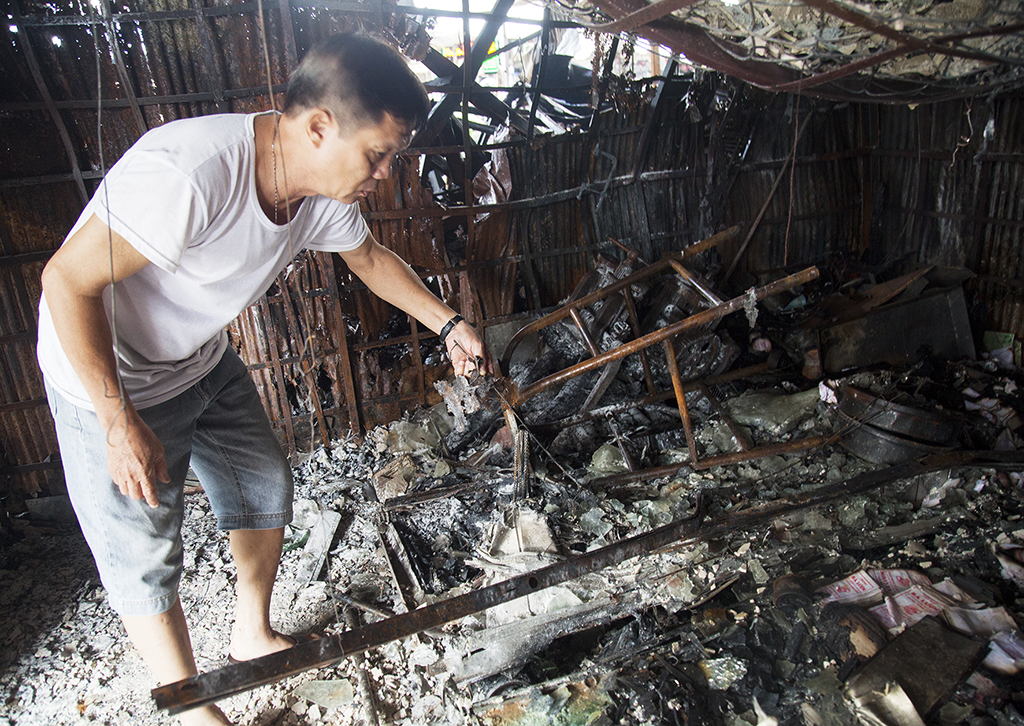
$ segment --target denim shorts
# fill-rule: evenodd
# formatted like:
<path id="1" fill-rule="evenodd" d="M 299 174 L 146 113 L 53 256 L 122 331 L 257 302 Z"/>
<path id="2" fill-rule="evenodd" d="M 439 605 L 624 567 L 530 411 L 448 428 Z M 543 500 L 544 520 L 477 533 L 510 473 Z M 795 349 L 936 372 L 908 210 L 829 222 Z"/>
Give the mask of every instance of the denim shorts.
<path id="1" fill-rule="evenodd" d="M 199 382 L 169 401 L 139 410 L 139 414 L 163 444 L 171 482 L 159 485 L 157 509 L 122 495 L 108 473 L 106 435 L 94 412 L 71 404 L 47 385 L 47 396 L 54 417 L 68 491 L 82 529 L 94 557 L 111 606 L 122 616 L 142 616 L 163 613 L 175 604 L 183 561 L 181 528 L 184 508 L 184 482 L 190 463 L 208 497 L 220 530 L 280 528 L 291 522 L 293 485 L 290 465 L 270 425 L 253 382 L 238 355 L 229 347 L 215 368 Z"/>

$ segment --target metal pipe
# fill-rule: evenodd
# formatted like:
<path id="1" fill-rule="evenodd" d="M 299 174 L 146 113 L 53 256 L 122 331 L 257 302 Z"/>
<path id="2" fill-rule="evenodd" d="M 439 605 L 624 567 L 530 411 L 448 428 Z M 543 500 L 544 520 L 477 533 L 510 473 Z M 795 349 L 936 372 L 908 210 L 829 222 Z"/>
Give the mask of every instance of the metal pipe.
<path id="1" fill-rule="evenodd" d="M 749 291 L 716 307 L 706 310 L 617 347 L 600 355 L 574 365 L 534 383 L 518 392 L 513 403 L 518 404 L 556 384 L 562 383 L 583 373 L 601 367 L 610 361 L 620 359 L 690 329 L 708 324 L 742 308 L 750 296 Z M 752 289 L 754 298 L 758 300 L 816 279 L 820 275 L 816 267 L 809 267 L 802 271 L 776 281 L 760 288 Z"/>
<path id="2" fill-rule="evenodd" d="M 698 457 L 691 419 L 685 398 L 685 394 L 676 359 L 674 347 L 671 340 L 667 339 L 662 341 L 663 350 L 666 356 L 669 371 L 672 382 L 678 409 L 684 430 L 691 461 L 696 461 Z"/>
<path id="3" fill-rule="evenodd" d="M 608 286 L 595 291 L 567 305 L 524 326 L 510 339 L 500 360 L 501 370 L 507 370 L 509 361 L 516 347 L 529 335 L 570 315 L 570 309 L 586 307 L 614 293 L 629 287 L 646 278 L 664 271 L 669 267 L 671 258 L 681 261 L 724 243 L 735 239 L 742 225 L 736 225 L 684 249 L 680 252 L 668 255 L 662 259 Z"/>

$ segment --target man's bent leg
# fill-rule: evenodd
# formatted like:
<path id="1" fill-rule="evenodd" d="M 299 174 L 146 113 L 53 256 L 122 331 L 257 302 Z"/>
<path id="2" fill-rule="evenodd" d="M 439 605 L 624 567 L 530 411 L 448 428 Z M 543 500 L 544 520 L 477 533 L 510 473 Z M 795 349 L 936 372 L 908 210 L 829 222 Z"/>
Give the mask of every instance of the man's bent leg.
<path id="1" fill-rule="evenodd" d="M 195 675 L 197 671 L 187 626 L 179 599 L 175 601 L 170 610 L 155 615 L 141 616 L 122 616 L 122 621 L 130 639 L 160 684 L 172 683 Z M 181 724 L 189 726 L 204 726 L 208 724 L 227 724 L 231 723 L 216 706 L 188 710 L 180 715 Z"/>
<path id="2" fill-rule="evenodd" d="M 237 566 L 237 606 L 229 653 L 235 659 L 246 660 L 290 647 L 293 641 L 272 630 L 270 623 L 271 594 L 282 550 L 284 527 L 292 518 L 292 482 L 291 467 L 271 427 L 255 387 L 245 367 L 231 348 L 201 387 L 209 402 L 196 424 L 191 462 L 207 494 L 220 529 L 229 531 L 232 554 Z"/>
<path id="3" fill-rule="evenodd" d="M 247 660 L 291 647 L 293 641 L 272 629 L 270 621 L 270 608 L 272 592 L 282 551 L 284 527 L 266 530 L 235 530 L 230 532 L 231 552 L 237 568 L 236 600 L 236 616 L 232 632 L 229 654 L 239 660 Z"/>

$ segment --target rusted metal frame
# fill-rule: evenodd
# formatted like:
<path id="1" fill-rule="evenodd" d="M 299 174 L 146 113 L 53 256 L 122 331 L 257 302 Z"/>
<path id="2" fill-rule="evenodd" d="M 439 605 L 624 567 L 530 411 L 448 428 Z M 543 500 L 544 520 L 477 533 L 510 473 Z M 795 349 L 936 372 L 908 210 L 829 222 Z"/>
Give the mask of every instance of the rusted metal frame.
<path id="1" fill-rule="evenodd" d="M 278 345 L 278 335 L 276 329 L 272 323 L 269 311 L 269 305 L 265 296 L 259 300 L 259 307 L 265 332 L 271 360 L 271 367 L 277 382 L 273 387 L 278 394 L 286 433 L 286 439 L 288 446 L 294 449 L 296 445 L 295 435 L 290 403 L 287 398 L 285 387 L 286 377 L 280 359 Z"/>
<path id="2" fill-rule="evenodd" d="M 640 323 L 630 287 L 626 287 L 622 291 L 631 327 L 634 337 L 640 337 L 641 333 Z M 646 350 L 639 352 L 645 383 L 650 395 L 655 394 L 656 390 Z"/>
<path id="3" fill-rule="evenodd" d="M 663 339 L 661 342 L 666 359 L 678 409 L 684 430 L 691 462 L 697 461 L 698 456 L 692 423 L 685 397 L 685 393 L 677 364 L 674 346 L 671 339 Z"/>
<path id="4" fill-rule="evenodd" d="M 313 326 L 307 315 L 303 315 L 309 335 L 304 338 L 300 338 L 299 350 L 300 354 L 299 366 L 306 383 L 308 392 L 321 433 L 321 439 L 324 446 L 329 449 L 330 443 L 330 435 L 320 401 L 318 388 L 313 373 L 311 361 L 315 359 L 316 353 L 313 349 Z M 283 273 L 278 276 L 278 285 L 283 298 L 282 302 L 289 327 L 297 335 L 302 336 L 302 330 L 294 313 L 290 291 L 286 277 Z"/>
<path id="5" fill-rule="evenodd" d="M 424 606 L 416 610 L 328 637 L 302 643 L 282 651 L 154 688 L 151 693 L 157 708 L 176 714 L 318 667 L 324 667 L 372 648 L 478 613 L 489 608 L 633 559 L 699 541 L 707 541 L 770 523 L 779 517 L 870 491 L 881 486 L 932 471 L 981 464 L 1020 468 L 1024 463 L 1019 452 L 973 452 L 956 451 L 871 471 L 852 478 L 739 511 L 721 514 L 709 520 L 703 520 L 703 503 L 698 496 L 696 515 L 471 592 Z"/>
<path id="6" fill-rule="evenodd" d="M 335 254 L 331 253 L 320 253 L 324 262 L 325 274 L 334 309 L 339 349 L 340 363 L 344 373 L 342 384 L 344 388 L 350 430 L 357 432 L 362 431 L 357 398 L 354 383 L 354 374 L 352 366 L 347 338 L 347 326 L 345 322 L 340 302 L 340 296 L 336 276 Z M 418 339 L 414 339 L 414 346 L 418 348 Z"/>
<path id="7" fill-rule="evenodd" d="M 551 15 L 549 6 L 545 6 L 541 34 L 540 57 L 539 62 L 534 70 L 535 75 L 534 92 L 527 127 L 527 139 L 533 139 L 536 117 L 542 92 L 544 78 L 550 46 L 550 31 Z"/>
<path id="8" fill-rule="evenodd" d="M 291 6 L 289 0 L 278 0 L 278 8 L 284 39 L 287 68 L 289 71 L 295 68 L 298 63 L 298 59 L 297 48 L 295 39 L 294 22 L 291 12 Z"/>
<path id="9" fill-rule="evenodd" d="M 713 305 L 721 304 L 724 301 L 706 285 L 694 275 L 677 260 L 670 258 L 669 261 L 672 267 L 683 279 L 703 296 L 707 301 Z"/>
<path id="10" fill-rule="evenodd" d="M 419 344 L 419 337 L 418 322 L 415 317 L 410 315 L 409 317 L 411 332 L 410 352 L 412 356 L 416 372 L 416 378 L 420 404 L 425 406 L 426 402 L 426 379 L 424 366 Z"/>
<path id="11" fill-rule="evenodd" d="M 508 363 L 515 348 L 523 339 L 545 327 L 570 316 L 572 309 L 586 307 L 642 280 L 665 271 L 669 266 L 666 258 L 648 266 L 617 282 L 584 296 L 573 302 L 528 324 L 522 328 L 510 339 L 501 358 L 501 364 L 502 370 L 507 370 Z"/>
<path id="12" fill-rule="evenodd" d="M 53 462 L 42 462 L 30 464 L 3 466 L 0 470 L 0 475 L 33 473 L 39 471 L 63 469 L 62 463 L 58 460 Z"/>
<path id="13" fill-rule="evenodd" d="M 47 399 L 45 397 L 28 400 L 4 403 L 0 405 L 0 412 L 8 412 L 12 411 L 25 410 L 42 407 L 47 405 Z"/>
<path id="14" fill-rule="evenodd" d="M 1008 63 L 1012 65 L 1019 65 L 1022 63 L 980 51 L 974 51 L 948 48 L 931 41 L 921 39 L 894 29 L 883 23 L 863 13 L 830 0 L 800 0 L 805 4 L 877 34 L 909 47 L 943 55 L 949 55 L 968 59 L 999 63 Z"/>
<path id="15" fill-rule="evenodd" d="M 669 253 L 662 259 L 618 281 L 584 296 L 573 302 L 526 325 L 511 338 L 501 358 L 502 370 L 506 369 L 512 353 L 517 345 L 529 335 L 570 315 L 570 308 L 583 308 L 631 286 L 644 279 L 653 275 L 662 273 L 670 267 L 670 259 L 684 260 L 735 238 L 739 230 L 739 224 L 729 229 L 712 236 L 679 252 Z"/>
<path id="16" fill-rule="evenodd" d="M 632 30 L 677 11 L 689 7 L 700 0 L 659 0 L 643 8 L 633 12 L 621 18 L 607 23 L 591 26 L 591 30 L 603 33 L 618 33 Z"/>
<path id="17" fill-rule="evenodd" d="M 770 205 L 775 193 L 791 164 L 795 159 L 797 146 L 814 112 L 809 112 L 805 118 L 798 131 L 792 147 L 783 166 L 777 174 L 767 197 L 754 221 L 751 225 L 744 239 L 724 276 L 722 281 L 728 281 L 745 252 L 763 217 Z"/>
<path id="18" fill-rule="evenodd" d="M 114 58 L 117 71 L 124 87 L 126 96 L 134 116 L 140 135 L 144 134 L 149 129 L 141 110 L 135 91 L 123 60 L 122 53 L 115 29 L 109 0 L 102 0 L 102 8 L 104 20 Z M 94 30 L 94 42 L 98 43 L 98 33 Z"/>
<path id="19" fill-rule="evenodd" d="M 556 421 L 532 424 L 531 428 L 535 431 L 546 431 L 559 430 L 577 424 L 605 417 L 645 406 L 663 402 L 676 397 L 675 391 L 672 389 L 655 393 L 645 397 L 582 412 Z M 699 389 L 699 385 L 716 385 L 769 372 L 775 367 L 769 361 L 704 379 L 698 382 L 687 382 L 682 385 L 685 394 Z"/>
<path id="20" fill-rule="evenodd" d="M 83 206 L 89 201 L 89 195 L 85 186 L 81 168 L 78 161 L 76 151 L 67 128 L 56 107 L 44 79 L 28 32 L 22 24 L 22 18 L 19 7 L 19 2 L 11 3 L 10 10 L 12 18 L 19 31 L 20 40 L 30 72 L 50 116 L 56 127 L 63 144 L 67 158 L 72 168 L 72 175 L 78 189 Z"/>
<path id="21" fill-rule="evenodd" d="M 223 80 L 225 76 L 223 68 L 216 51 L 216 47 L 212 31 L 207 22 L 206 17 L 203 12 L 202 0 L 190 0 L 196 24 L 205 65 L 207 66 L 207 77 L 212 79 L 214 102 L 218 112 L 225 113 L 230 110 L 225 98 Z"/>
<path id="22" fill-rule="evenodd" d="M 516 403 L 524 401 L 554 385 L 562 383 L 583 373 L 600 367 L 609 362 L 626 356 L 675 336 L 684 331 L 709 324 L 725 316 L 743 308 L 745 303 L 750 300 L 751 291 L 734 298 L 718 306 L 708 309 L 622 345 L 612 350 L 569 367 L 525 387 L 517 392 Z M 759 301 L 769 296 L 811 281 L 818 277 L 819 273 L 816 267 L 810 267 L 761 287 L 752 289 L 753 298 Z"/>
<path id="23" fill-rule="evenodd" d="M 418 131 L 409 146 L 421 146 L 433 140 L 451 116 L 457 104 L 461 103 L 463 111 L 464 139 L 468 132 L 468 103 L 472 91 L 465 90 L 473 87 L 480 68 L 487 57 L 487 51 L 505 20 L 514 0 L 497 0 L 485 25 L 476 39 L 471 40 L 469 33 L 469 20 L 468 0 L 463 0 L 464 42 L 467 47 L 464 51 L 462 68 L 454 67 L 462 74 L 464 92 L 458 96 L 446 95 L 430 112 L 422 130 Z M 471 160 L 466 150 L 467 155 L 466 159 L 467 169 L 471 169 Z"/>
<path id="24" fill-rule="evenodd" d="M 584 343 L 592 355 L 599 355 L 600 351 L 593 339 L 585 323 L 576 307 L 569 307 L 569 313 L 571 318 L 579 331 Z"/>
<path id="25" fill-rule="evenodd" d="M 649 153 L 652 137 L 652 130 L 657 119 L 661 100 L 670 78 L 674 75 L 677 67 L 677 59 L 673 56 L 665 75 L 659 82 L 655 95 L 648 107 L 648 118 L 643 130 L 638 144 L 639 148 L 634 158 L 632 172 L 633 183 L 637 181 Z M 674 2 L 678 0 L 662 0 L 654 5 L 649 5 L 648 9 L 668 2 Z"/>
<path id="26" fill-rule="evenodd" d="M 748 451 L 754 448 L 746 434 L 728 414 L 724 407 L 711 390 L 709 386 L 702 382 L 698 385 L 698 389 L 704 397 L 710 404 L 715 412 L 721 417 L 743 451 Z"/>

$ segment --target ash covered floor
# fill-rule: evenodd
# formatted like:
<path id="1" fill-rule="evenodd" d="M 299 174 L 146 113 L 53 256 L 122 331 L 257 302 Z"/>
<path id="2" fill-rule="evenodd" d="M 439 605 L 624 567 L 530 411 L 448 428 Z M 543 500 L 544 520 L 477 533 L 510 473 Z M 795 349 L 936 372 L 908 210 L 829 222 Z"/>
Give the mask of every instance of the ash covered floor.
<path id="1" fill-rule="evenodd" d="M 576 305 L 503 361 L 510 378 L 438 382 L 441 403 L 295 462 L 296 504 L 272 604 L 273 623 L 281 632 L 337 634 L 516 578 L 528 583 L 563 565 L 581 574 L 407 638 L 220 702 L 230 717 L 244 724 L 480 724 L 485 726 L 607 724 L 1019 726 L 1024 723 L 1024 527 L 1023 376 L 1011 345 L 976 361 L 960 271 L 929 268 L 876 284 L 813 286 L 817 271 L 805 271 L 725 301 L 675 259 L 634 271 L 632 255 L 620 264 L 602 264 L 577 288 Z M 105 600 L 87 549 L 75 527 L 18 519 L 21 541 L 0 551 L 0 724 L 173 724 L 152 705 L 150 679 Z M 216 532 L 206 499 L 198 490 L 186 496 L 185 557 L 181 597 L 201 672 L 225 666 L 235 578 L 226 535 Z M 585 370 L 575 368 L 620 346 L 629 354 Z M 61 514 L 53 499 L 32 504 L 37 518 Z M 666 332 L 675 336 L 641 356 L 636 347 Z"/>
<path id="2" fill-rule="evenodd" d="M 353 724 L 369 722 L 368 694 L 380 724 L 858 724 L 872 708 L 871 698 L 848 690 L 863 671 L 903 689 L 896 710 L 913 700 L 928 724 L 1021 724 L 1019 631 L 1024 614 L 1024 488 L 1020 474 L 984 465 L 938 469 L 773 519 L 760 526 L 696 538 L 676 548 L 642 556 L 406 640 L 371 649 L 361 665 L 351 659 L 228 699 L 221 704 L 241 724 Z M 517 499 L 513 454 L 499 437 L 470 444 L 457 456 L 446 456 L 437 425 L 448 413 L 439 406 L 313 456 L 297 466 L 297 522 L 290 528 L 273 607 L 275 625 L 284 632 L 333 632 L 347 628 L 353 613 L 365 623 L 412 605 L 445 598 L 695 515 L 699 491 L 706 521 L 844 483 L 879 468 L 836 445 L 696 472 L 684 464 L 675 475 L 611 491 L 593 486 L 594 479 L 621 468 L 620 456 L 605 449 L 575 460 L 535 448 L 529 492 Z M 24 540 L 2 552 L 0 722 L 12 724 L 173 724 L 151 704 L 149 676 L 107 605 L 85 544 L 73 526 L 23 523 Z M 215 531 L 204 495 L 187 496 L 185 573 L 181 593 L 201 671 L 224 666 L 235 580 L 225 535 Z M 885 379 L 873 374 L 831 382 L 805 401 L 790 427 L 801 435 L 833 432 L 837 426 L 837 406 L 827 394 L 853 382 L 867 390 Z M 405 551 L 405 570 L 415 582 L 397 588 L 385 550 Z M 325 524 L 336 528 L 325 549 L 316 543 Z M 996 387 L 1013 389 L 1012 379 L 989 373 Z M 905 711 L 883 723 L 917 723 Z M 713 426 L 705 426 L 706 445 L 714 448 Z M 448 495 L 431 501 L 427 492 L 438 487 Z M 924 669 L 930 661 L 944 664 L 937 674 Z M 916 623 L 920 608 L 934 615 Z M 914 586 L 910 603 L 899 594 Z"/>

